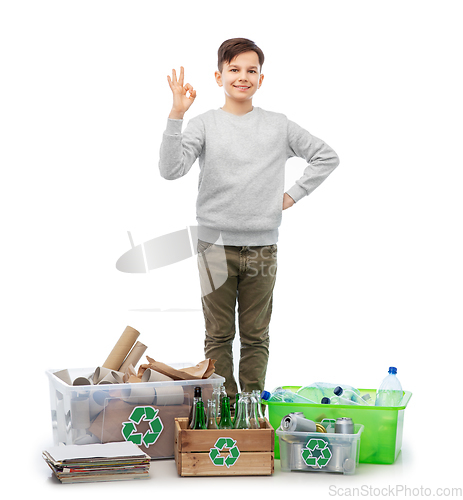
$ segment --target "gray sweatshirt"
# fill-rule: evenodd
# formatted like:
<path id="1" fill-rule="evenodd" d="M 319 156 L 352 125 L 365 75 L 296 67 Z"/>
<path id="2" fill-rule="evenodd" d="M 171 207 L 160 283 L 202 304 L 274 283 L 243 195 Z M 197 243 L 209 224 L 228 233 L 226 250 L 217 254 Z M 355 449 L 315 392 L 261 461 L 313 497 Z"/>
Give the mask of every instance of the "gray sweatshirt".
<path id="1" fill-rule="evenodd" d="M 284 114 L 264 110 L 256 106 L 249 113 L 240 116 L 229 113 L 219 108 L 208 111 L 189 120 L 188 124 L 182 134 L 183 120 L 168 119 L 160 149 L 159 170 L 164 179 L 176 179 L 186 175 L 198 157 L 200 167 L 196 208 L 197 209 L 198 237 L 206 242 L 215 243 L 219 230 L 224 245 L 247 246 L 273 245 L 278 239 L 278 228 L 281 223 L 286 159 L 296 156 L 304 158 L 308 164 L 299 180 L 286 192 L 296 202 L 311 193 L 335 168 L 339 162 L 337 155 L 328 145 L 288 119 Z"/>

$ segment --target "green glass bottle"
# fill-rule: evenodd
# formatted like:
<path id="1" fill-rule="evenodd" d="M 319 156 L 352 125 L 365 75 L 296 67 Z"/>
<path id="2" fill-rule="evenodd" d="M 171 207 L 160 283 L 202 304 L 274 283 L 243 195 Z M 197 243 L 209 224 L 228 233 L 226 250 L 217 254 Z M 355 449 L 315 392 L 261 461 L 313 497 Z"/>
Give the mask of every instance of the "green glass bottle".
<path id="1" fill-rule="evenodd" d="M 221 416 L 219 425 L 219 429 L 229 429 L 233 428 L 230 411 L 230 397 L 226 396 L 222 398 L 221 403 Z"/>
<path id="2" fill-rule="evenodd" d="M 207 429 L 207 427 L 205 419 L 205 410 L 203 401 L 198 401 L 196 404 L 196 411 L 194 421 L 194 425 L 193 429 Z"/>

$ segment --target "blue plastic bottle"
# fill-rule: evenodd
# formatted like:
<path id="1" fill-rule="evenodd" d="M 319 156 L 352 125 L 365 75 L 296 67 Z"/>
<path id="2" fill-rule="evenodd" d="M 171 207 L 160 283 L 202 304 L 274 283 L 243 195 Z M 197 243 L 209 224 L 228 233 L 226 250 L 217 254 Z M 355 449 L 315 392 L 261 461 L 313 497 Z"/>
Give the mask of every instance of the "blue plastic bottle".
<path id="1" fill-rule="evenodd" d="M 261 395 L 261 399 L 272 402 L 298 403 L 304 403 L 315 404 L 315 402 L 311 400 L 297 394 L 289 390 L 278 387 L 271 393 L 267 391 L 263 391 Z"/>
<path id="2" fill-rule="evenodd" d="M 401 401 L 403 397 L 403 392 L 401 384 L 397 377 L 397 367 L 389 367 L 388 375 L 384 378 L 376 394 L 375 406 L 399 406 Z"/>

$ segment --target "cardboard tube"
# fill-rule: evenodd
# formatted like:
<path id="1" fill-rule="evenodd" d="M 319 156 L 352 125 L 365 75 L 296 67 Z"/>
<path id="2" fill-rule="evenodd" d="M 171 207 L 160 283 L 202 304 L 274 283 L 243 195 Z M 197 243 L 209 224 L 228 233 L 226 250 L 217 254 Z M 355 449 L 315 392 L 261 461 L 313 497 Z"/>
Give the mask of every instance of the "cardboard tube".
<path id="1" fill-rule="evenodd" d="M 99 382 L 99 386 L 101 384 L 118 384 L 123 383 L 123 374 L 117 371 L 113 370 L 112 370 Z"/>
<path id="2" fill-rule="evenodd" d="M 71 427 L 74 429 L 88 429 L 90 426 L 90 418 L 89 397 L 77 397 L 71 399 Z"/>
<path id="3" fill-rule="evenodd" d="M 53 373 L 54 375 L 64 382 L 69 385 L 72 385 L 72 382 L 69 373 L 67 369 L 64 369 Z"/>
<path id="4" fill-rule="evenodd" d="M 182 386 L 174 386 L 170 386 L 162 387 L 155 387 L 155 392 L 156 394 L 154 404 L 163 406 L 172 405 L 179 405 L 183 404 L 184 398 L 184 394 Z"/>
<path id="5" fill-rule="evenodd" d="M 92 385 L 90 380 L 88 378 L 84 377 L 77 377 L 73 382 L 72 386 L 79 386 L 88 385 Z"/>
<path id="6" fill-rule="evenodd" d="M 105 376 L 109 374 L 112 371 L 108 368 L 102 367 L 97 367 L 93 375 L 93 384 L 97 385 L 98 384 L 103 380 Z"/>
<path id="7" fill-rule="evenodd" d="M 123 399 L 126 402 L 132 404 L 143 404 L 149 405 L 153 404 L 155 397 L 155 389 L 152 387 L 141 386 L 138 384 L 130 384 L 130 395 Z"/>
<path id="8" fill-rule="evenodd" d="M 147 348 L 145 345 L 138 341 L 137 341 L 132 349 L 123 362 L 118 371 L 125 373 L 130 365 L 136 366 L 139 361 L 143 355 Z"/>
<path id="9" fill-rule="evenodd" d="M 169 377 L 168 376 L 154 370 L 148 368 L 144 371 L 142 376 L 141 378 L 142 382 L 149 382 L 168 381 L 173 381 L 173 379 Z"/>
<path id="10" fill-rule="evenodd" d="M 106 360 L 102 366 L 109 369 L 114 370 L 119 370 L 125 359 L 132 348 L 137 339 L 140 334 L 137 330 L 129 326 L 127 326 Z"/>
<path id="11" fill-rule="evenodd" d="M 90 417 L 92 421 L 107 405 L 109 401 L 109 392 L 102 390 L 100 391 L 94 391 L 90 393 L 89 400 L 89 407 Z"/>

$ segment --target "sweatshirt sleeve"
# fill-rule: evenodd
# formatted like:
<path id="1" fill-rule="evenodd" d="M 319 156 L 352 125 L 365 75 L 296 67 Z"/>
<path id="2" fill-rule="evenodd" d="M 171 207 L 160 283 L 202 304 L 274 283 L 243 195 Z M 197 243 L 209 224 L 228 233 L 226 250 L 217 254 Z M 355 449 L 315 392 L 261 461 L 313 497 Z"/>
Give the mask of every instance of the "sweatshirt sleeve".
<path id="1" fill-rule="evenodd" d="M 182 130 L 183 120 L 179 119 L 172 119 L 168 118 L 166 129 L 164 132 L 160 150 L 159 169 L 162 177 L 171 180 L 179 178 L 187 174 L 194 163 L 201 153 L 205 141 L 204 126 L 202 120 L 196 117 L 189 121 L 182 135 Z"/>
<path id="2" fill-rule="evenodd" d="M 286 192 L 296 202 L 308 195 L 325 180 L 328 176 L 339 164 L 339 158 L 332 148 L 320 139 L 312 135 L 294 122 L 288 120 L 288 158 L 296 156 L 307 160 L 307 166 L 304 170 L 302 177 L 296 181 L 294 185 Z"/>

